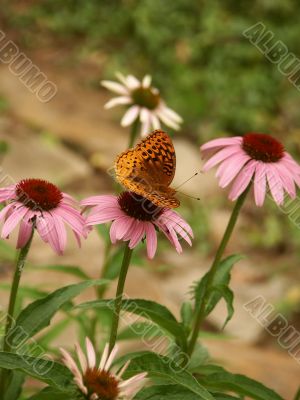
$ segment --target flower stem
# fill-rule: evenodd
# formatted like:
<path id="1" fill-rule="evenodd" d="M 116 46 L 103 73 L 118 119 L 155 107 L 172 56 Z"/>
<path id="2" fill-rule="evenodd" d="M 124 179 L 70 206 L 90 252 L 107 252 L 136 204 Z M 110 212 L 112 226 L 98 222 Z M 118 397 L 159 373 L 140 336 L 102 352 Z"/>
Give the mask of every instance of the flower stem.
<path id="1" fill-rule="evenodd" d="M 128 147 L 131 148 L 133 147 L 136 137 L 138 133 L 139 124 L 139 120 L 137 117 L 136 119 L 133 123 L 131 129 L 130 137 L 129 139 L 129 143 Z"/>
<path id="2" fill-rule="evenodd" d="M 190 356 L 193 352 L 198 338 L 198 334 L 205 316 L 206 301 L 206 297 L 210 287 L 212 284 L 217 270 L 220 262 L 223 256 L 224 252 L 231 237 L 233 230 L 235 226 L 240 212 L 251 186 L 251 183 L 247 189 L 243 192 L 237 200 L 232 212 L 231 216 L 224 234 L 221 242 L 215 256 L 214 260 L 210 269 L 207 276 L 207 281 L 205 289 L 205 294 L 199 310 L 196 310 L 196 315 L 195 322 L 191 338 L 188 349 L 188 353 Z"/>
<path id="3" fill-rule="evenodd" d="M 109 345 L 109 351 L 111 352 L 116 343 L 119 323 L 121 307 L 122 306 L 123 294 L 126 278 L 131 259 L 132 254 L 133 250 L 129 248 L 128 243 L 126 243 L 125 246 L 122 264 L 117 287 L 116 296 L 114 303 L 112 324 Z"/>
<path id="4" fill-rule="evenodd" d="M 12 283 L 10 294 L 7 316 L 3 346 L 3 352 L 11 352 L 11 343 L 8 339 L 9 332 L 13 325 L 14 321 L 15 306 L 21 277 L 25 264 L 27 257 L 33 238 L 34 229 L 33 227 L 31 235 L 26 245 L 20 250 L 16 265 L 15 271 Z M 5 382 L 7 374 L 7 370 L 2 370 L 0 388 L 0 393 L 4 393 Z"/>

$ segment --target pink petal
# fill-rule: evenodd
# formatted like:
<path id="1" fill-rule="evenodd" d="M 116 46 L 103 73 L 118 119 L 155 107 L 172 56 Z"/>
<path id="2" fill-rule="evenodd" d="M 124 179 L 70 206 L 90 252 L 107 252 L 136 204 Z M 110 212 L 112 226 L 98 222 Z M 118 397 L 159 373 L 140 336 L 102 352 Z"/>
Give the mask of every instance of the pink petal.
<path id="1" fill-rule="evenodd" d="M 146 222 L 145 225 L 146 238 L 147 246 L 147 254 L 150 259 L 152 259 L 154 256 L 156 252 L 157 246 L 157 237 L 155 229 L 152 223 L 150 222 Z"/>
<path id="2" fill-rule="evenodd" d="M 2 188 L 0 188 L 0 202 L 7 201 L 7 200 L 11 200 L 15 199 L 16 195 L 15 193 L 16 187 L 16 185 L 12 185 Z"/>
<path id="3" fill-rule="evenodd" d="M 94 368 L 96 364 L 96 356 L 94 348 L 92 343 L 88 337 L 86 339 L 86 347 L 87 353 L 88 365 L 90 368 Z"/>
<path id="4" fill-rule="evenodd" d="M 282 205 L 284 200 L 284 195 L 283 186 L 280 177 L 274 167 L 273 169 L 271 164 L 266 167 L 266 173 L 269 187 L 272 195 L 277 205 Z"/>
<path id="5" fill-rule="evenodd" d="M 63 221 L 69 225 L 73 231 L 82 236 L 85 236 L 84 230 L 85 222 L 86 222 L 83 216 L 75 209 L 65 204 L 61 204 L 60 206 L 55 209 L 54 209 L 53 213 L 56 215 L 60 216 L 63 220 Z"/>
<path id="6" fill-rule="evenodd" d="M 32 223 L 28 222 L 23 219 L 20 224 L 20 226 L 17 244 L 16 248 L 18 249 L 22 248 L 27 244 L 32 232 L 33 227 Z"/>
<path id="7" fill-rule="evenodd" d="M 246 189 L 250 183 L 250 182 L 253 177 L 256 168 L 257 162 L 256 160 L 252 160 L 242 169 L 235 180 L 233 184 L 229 195 L 229 199 L 233 201 L 235 201 Z"/>
<path id="8" fill-rule="evenodd" d="M 161 108 L 164 114 L 174 121 L 174 122 L 179 124 L 183 122 L 183 121 L 182 117 L 173 110 L 169 108 L 163 104 L 162 103 Z"/>
<path id="9" fill-rule="evenodd" d="M 207 171 L 212 168 L 214 167 L 221 162 L 237 153 L 243 154 L 243 152 L 239 145 L 235 145 L 233 146 L 228 146 L 222 149 L 212 156 L 205 164 L 202 169 L 203 171 Z"/>
<path id="10" fill-rule="evenodd" d="M 149 88 L 151 84 L 152 79 L 150 75 L 146 75 L 143 79 L 142 82 L 142 86 L 145 88 Z"/>
<path id="11" fill-rule="evenodd" d="M 24 217 L 28 210 L 28 208 L 24 206 L 20 206 L 20 207 L 14 209 L 13 213 L 9 216 L 4 224 L 1 235 L 2 238 L 6 238 L 18 224 L 22 219 Z"/>
<path id="12" fill-rule="evenodd" d="M 258 207 L 261 207 L 264 203 L 266 192 L 266 168 L 264 163 L 258 161 L 256 165 L 256 168 L 254 182 L 254 190 L 255 202 Z"/>
<path id="13" fill-rule="evenodd" d="M 231 181 L 235 178 L 239 171 L 243 168 L 245 163 L 250 160 L 249 156 L 245 154 L 238 154 L 229 158 L 222 163 L 219 168 L 216 175 L 220 178 L 219 181 L 219 187 L 224 188 L 229 185 Z"/>
<path id="14" fill-rule="evenodd" d="M 121 121 L 121 125 L 122 127 L 126 127 L 130 125 L 136 120 L 138 116 L 140 111 L 140 107 L 138 105 L 134 105 L 127 110 L 123 117 Z"/>
<path id="15" fill-rule="evenodd" d="M 243 138 L 239 136 L 235 136 L 237 137 L 224 138 L 220 138 L 212 140 L 201 146 L 200 150 L 205 152 L 205 151 L 214 149 L 215 150 L 224 146 L 237 145 L 242 143 Z"/>
<path id="16" fill-rule="evenodd" d="M 103 80 L 102 82 L 101 80 L 101 85 L 107 89 L 114 92 L 118 94 L 127 96 L 129 93 L 128 89 L 123 85 L 119 83 L 112 81 L 107 80 Z"/>
<path id="17" fill-rule="evenodd" d="M 62 253 L 58 235 L 53 217 L 46 212 L 42 216 L 36 219 L 36 224 L 37 230 L 41 237 L 44 241 L 45 243 L 49 243 L 52 248 L 57 254 L 62 255 Z"/>
<path id="18" fill-rule="evenodd" d="M 114 206 L 118 204 L 117 203 L 118 197 L 114 195 L 100 195 L 96 196 L 92 196 L 85 199 L 80 202 L 81 206 L 92 206 L 105 204 Z"/>
<path id="19" fill-rule="evenodd" d="M 137 225 L 136 225 L 135 229 L 132 234 L 131 239 L 129 243 L 129 248 L 132 249 L 137 246 L 137 244 L 141 241 L 145 234 L 145 226 L 143 221 L 138 221 Z"/>
<path id="20" fill-rule="evenodd" d="M 122 215 L 122 216 L 116 219 L 112 224 L 110 230 L 110 237 L 113 244 L 115 244 L 118 240 L 122 240 L 131 227 L 133 219 L 126 215 Z"/>
<path id="21" fill-rule="evenodd" d="M 93 209 L 91 212 L 86 221 L 87 225 L 93 225 L 105 223 L 113 220 L 120 217 L 124 216 L 124 212 L 118 207 L 113 207 L 109 208 L 103 209 L 101 211 L 97 211 L 93 212 Z"/>
<path id="22" fill-rule="evenodd" d="M 121 97 L 117 97 L 113 98 L 106 103 L 105 103 L 104 107 L 105 109 L 109 109 L 119 105 L 125 105 L 130 104 L 132 103 L 132 99 L 128 96 L 119 96 Z"/>
<path id="23" fill-rule="evenodd" d="M 278 162 L 279 163 L 274 163 L 274 169 L 275 167 L 278 173 L 281 178 L 282 183 L 285 190 L 289 195 L 292 199 L 296 197 L 296 188 L 293 176 L 285 166 L 284 163 Z"/>

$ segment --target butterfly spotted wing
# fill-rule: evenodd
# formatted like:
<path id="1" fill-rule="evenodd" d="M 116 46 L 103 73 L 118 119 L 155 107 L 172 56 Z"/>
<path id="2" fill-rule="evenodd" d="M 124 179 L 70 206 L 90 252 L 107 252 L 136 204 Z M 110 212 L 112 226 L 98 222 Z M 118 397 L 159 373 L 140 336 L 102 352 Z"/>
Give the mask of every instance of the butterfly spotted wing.
<path id="1" fill-rule="evenodd" d="M 169 187 L 174 177 L 176 166 L 176 158 L 173 144 L 169 136 L 164 132 L 160 130 L 156 130 L 149 135 L 132 149 L 130 149 L 120 154 L 115 161 L 115 170 L 117 180 L 127 189 L 150 200 L 154 204 L 160 207 L 175 208 L 179 206 L 180 202 L 175 196 L 176 191 Z"/>

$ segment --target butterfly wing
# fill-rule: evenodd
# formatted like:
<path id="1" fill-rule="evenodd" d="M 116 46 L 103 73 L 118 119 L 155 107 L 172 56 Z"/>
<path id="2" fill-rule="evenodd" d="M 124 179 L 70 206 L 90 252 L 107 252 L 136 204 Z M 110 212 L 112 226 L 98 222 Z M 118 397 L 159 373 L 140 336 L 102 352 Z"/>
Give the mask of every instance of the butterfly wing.
<path id="1" fill-rule="evenodd" d="M 124 187 L 150 200 L 156 205 L 162 207 L 177 208 L 181 203 L 174 197 L 175 190 L 169 187 L 174 177 L 176 166 L 176 160 L 175 151 L 170 137 L 164 132 L 160 130 L 156 130 L 139 143 L 134 149 L 130 149 L 117 157 L 115 164 L 116 178 Z"/>

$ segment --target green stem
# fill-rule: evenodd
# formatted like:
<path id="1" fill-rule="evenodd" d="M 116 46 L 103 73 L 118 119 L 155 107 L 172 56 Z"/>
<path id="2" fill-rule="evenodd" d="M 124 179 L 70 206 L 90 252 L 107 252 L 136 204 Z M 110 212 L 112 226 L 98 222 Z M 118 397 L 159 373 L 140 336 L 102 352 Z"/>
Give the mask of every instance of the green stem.
<path id="1" fill-rule="evenodd" d="M 210 287 L 212 284 L 217 270 L 220 262 L 223 256 L 224 252 L 231 237 L 233 230 L 235 226 L 241 209 L 243 205 L 251 186 L 251 183 L 247 189 L 243 192 L 237 200 L 232 212 L 231 216 L 224 234 L 221 242 L 215 256 L 214 260 L 210 269 L 207 276 L 207 281 L 206 285 L 204 298 L 199 309 L 200 310 L 196 310 L 196 317 L 191 339 L 189 345 L 188 349 L 188 353 L 190 356 L 193 352 L 198 338 L 198 334 L 205 316 L 206 301 L 206 297 Z"/>
<path id="2" fill-rule="evenodd" d="M 111 330 L 109 345 L 109 351 L 111 352 L 116 343 L 119 323 L 121 307 L 122 305 L 123 295 L 126 278 L 131 259 L 132 253 L 133 250 L 128 247 L 128 243 L 126 243 L 125 246 L 122 264 L 118 282 L 113 312 L 114 311 L 112 323 Z"/>
<path id="3" fill-rule="evenodd" d="M 32 242 L 34 230 L 33 228 L 31 235 L 26 245 L 20 250 L 16 265 L 15 271 L 12 283 L 10 294 L 8 310 L 5 331 L 3 346 L 3 352 L 11 352 L 11 344 L 9 339 L 8 341 L 8 336 L 11 328 L 12 328 L 14 321 L 15 306 L 21 277 L 25 264 L 27 257 Z M 0 393 L 4 393 L 5 382 L 7 374 L 7 370 L 2 370 L 0 388 Z"/>
<path id="4" fill-rule="evenodd" d="M 129 146 L 127 147 L 131 148 L 133 147 L 136 137 L 138 133 L 139 123 L 139 119 L 137 118 L 133 123 L 131 129 L 131 131 L 129 141 Z"/>

